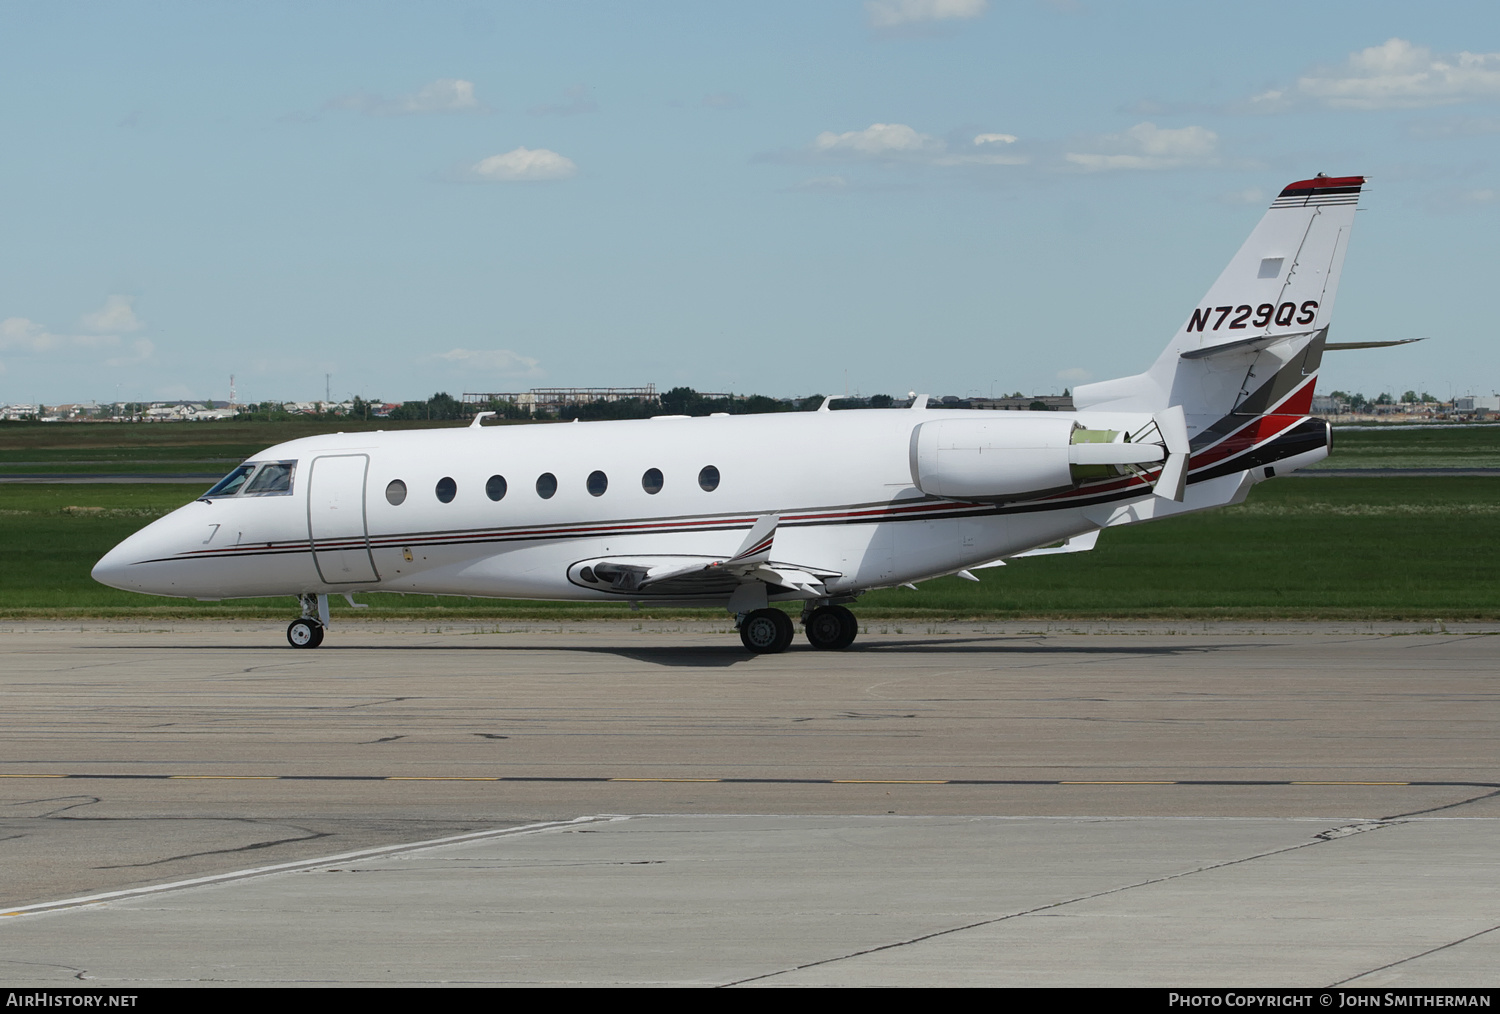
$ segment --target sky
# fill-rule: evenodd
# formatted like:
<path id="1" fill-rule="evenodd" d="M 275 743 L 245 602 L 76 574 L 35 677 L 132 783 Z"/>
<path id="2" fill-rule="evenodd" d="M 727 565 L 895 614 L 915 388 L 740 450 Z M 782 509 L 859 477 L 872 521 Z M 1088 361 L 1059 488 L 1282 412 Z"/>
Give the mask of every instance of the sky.
<path id="1" fill-rule="evenodd" d="M 0 403 L 227 398 L 232 374 L 240 401 L 422 397 L 555 386 L 677 386 L 781 396 L 821 393 L 1043 394 L 1142 370 L 1157 356 L 1284 184 L 1320 173 L 1369 176 L 1344 273 L 1330 340 L 1432 339 L 1402 348 L 1328 355 L 1319 388 L 1447 396 L 1500 390 L 1495 314 L 1500 248 L 1500 9 L 1488 3 L 1203 3 L 1012 0 L 817 0 L 737 2 L 93 2 L 7 0 L 0 8 Z"/>

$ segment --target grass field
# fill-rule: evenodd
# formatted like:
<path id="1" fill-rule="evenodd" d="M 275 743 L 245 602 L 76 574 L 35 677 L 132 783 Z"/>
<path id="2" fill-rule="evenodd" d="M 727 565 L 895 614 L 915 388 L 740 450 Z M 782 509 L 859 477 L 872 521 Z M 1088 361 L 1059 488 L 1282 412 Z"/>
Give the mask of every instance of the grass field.
<path id="1" fill-rule="evenodd" d="M 1157 523 L 1106 530 L 1092 553 L 1019 560 L 1004 568 L 983 571 L 980 584 L 948 578 L 865 596 L 856 607 L 861 618 L 1033 617 L 1082 618 L 1291 618 L 1445 620 L 1500 618 L 1500 583 L 1495 575 L 1500 538 L 1500 477 L 1292 478 L 1260 484 L 1245 505 Z M 93 563 L 123 537 L 202 492 L 203 484 L 0 484 L 0 521 L 12 553 L 0 574 L 0 617 L 290 617 L 292 599 L 202 603 L 129 594 L 98 586 L 88 575 Z M 624 605 L 618 607 L 368 594 L 369 615 L 427 618 L 544 618 L 630 615 Z"/>
<path id="2" fill-rule="evenodd" d="M 274 444 L 335 429 L 351 431 L 407 429 L 462 425 L 454 423 L 393 423 L 385 420 L 328 422 L 295 420 L 279 422 L 230 422 L 155 424 L 51 424 L 0 422 L 0 476 L 16 473 L 81 472 L 218 473 Z M 1314 468 L 1500 468 L 1500 424 L 1480 426 L 1418 428 L 1394 426 L 1349 430 L 1335 428 L 1333 455 Z"/>
<path id="3" fill-rule="evenodd" d="M 1342 429 L 1335 427 L 1332 454 L 1312 469 L 1403 468 L 1500 468 L 1500 424 L 1441 427 L 1386 426 L 1363 429 Z"/>

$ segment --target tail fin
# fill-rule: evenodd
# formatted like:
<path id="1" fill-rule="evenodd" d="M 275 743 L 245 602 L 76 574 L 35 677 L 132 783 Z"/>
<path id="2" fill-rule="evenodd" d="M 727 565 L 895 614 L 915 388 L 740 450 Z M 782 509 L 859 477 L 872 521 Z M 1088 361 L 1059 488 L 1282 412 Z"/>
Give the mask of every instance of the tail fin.
<path id="1" fill-rule="evenodd" d="M 1321 175 L 1286 187 L 1151 368 L 1141 375 L 1076 387 L 1073 400 L 1079 409 L 1157 412 L 1179 404 L 1183 408 L 1195 450 L 1245 423 L 1245 416 L 1308 414 L 1363 177 L 1331 178 Z"/>

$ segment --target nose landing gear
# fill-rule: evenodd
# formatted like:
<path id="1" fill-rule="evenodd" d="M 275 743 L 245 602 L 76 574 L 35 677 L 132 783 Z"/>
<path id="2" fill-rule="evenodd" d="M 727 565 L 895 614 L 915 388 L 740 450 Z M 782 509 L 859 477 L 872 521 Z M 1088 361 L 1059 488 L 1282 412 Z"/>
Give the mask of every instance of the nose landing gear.
<path id="1" fill-rule="evenodd" d="M 323 642 L 328 622 L 328 609 L 327 596 L 322 594 L 301 594 L 299 598 L 302 615 L 288 626 L 286 636 L 290 645 L 295 648 L 316 648 Z"/>
<path id="2" fill-rule="evenodd" d="M 286 636 L 290 645 L 296 648 L 314 648 L 321 644 L 324 638 L 325 632 L 323 625 L 313 618 L 300 618 L 295 620 L 288 626 Z"/>

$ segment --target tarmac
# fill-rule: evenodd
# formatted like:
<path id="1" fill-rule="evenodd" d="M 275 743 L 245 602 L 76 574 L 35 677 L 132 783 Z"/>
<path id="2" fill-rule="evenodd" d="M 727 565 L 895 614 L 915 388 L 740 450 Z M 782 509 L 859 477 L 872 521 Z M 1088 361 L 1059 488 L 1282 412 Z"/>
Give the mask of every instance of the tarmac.
<path id="1" fill-rule="evenodd" d="M 726 623 L 338 624 L 317 651 L 290 650 L 275 624 L 9 623 L 0 632 L 0 986 L 32 988 L 175 985 L 1083 985 L 1493 988 L 1500 983 L 1500 727 L 1494 625 L 1230 624 L 904 624 L 872 622 L 851 651 L 748 656 Z"/>

